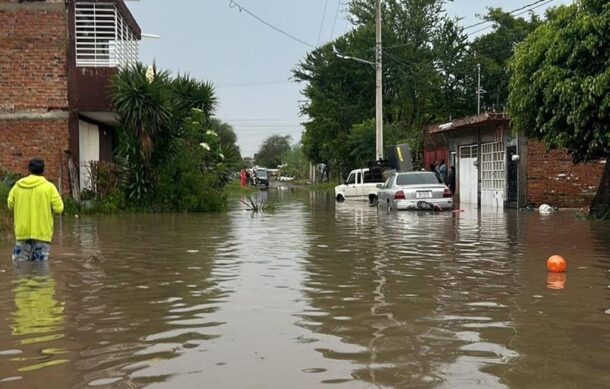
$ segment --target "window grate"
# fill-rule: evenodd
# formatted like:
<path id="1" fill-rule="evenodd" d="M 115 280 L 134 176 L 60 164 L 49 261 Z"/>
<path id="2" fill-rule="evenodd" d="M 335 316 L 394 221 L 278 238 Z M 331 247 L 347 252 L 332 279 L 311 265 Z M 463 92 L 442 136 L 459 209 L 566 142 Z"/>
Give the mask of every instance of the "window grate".
<path id="1" fill-rule="evenodd" d="M 481 190 L 505 190 L 505 148 L 503 142 L 497 142 L 495 143 L 481 144 Z"/>
<path id="2" fill-rule="evenodd" d="M 118 11 L 115 4 L 109 3 L 76 2 L 75 7 L 75 28 L 76 62 L 77 67 L 126 67 L 136 64 L 138 57 L 138 40 Z"/>

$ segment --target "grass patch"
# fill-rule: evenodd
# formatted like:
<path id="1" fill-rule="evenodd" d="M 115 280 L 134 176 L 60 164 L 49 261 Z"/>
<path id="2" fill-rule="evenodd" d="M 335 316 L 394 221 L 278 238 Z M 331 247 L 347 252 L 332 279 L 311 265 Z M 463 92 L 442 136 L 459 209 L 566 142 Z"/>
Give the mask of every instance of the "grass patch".
<path id="1" fill-rule="evenodd" d="M 224 189 L 225 194 L 230 198 L 235 198 L 252 195 L 260 190 L 256 187 L 247 185 L 242 188 L 239 180 L 234 180 L 228 184 Z"/>
<path id="2" fill-rule="evenodd" d="M 307 188 L 311 191 L 334 191 L 334 188 L 340 183 L 334 182 L 321 182 L 323 183 L 318 183 L 309 185 Z"/>

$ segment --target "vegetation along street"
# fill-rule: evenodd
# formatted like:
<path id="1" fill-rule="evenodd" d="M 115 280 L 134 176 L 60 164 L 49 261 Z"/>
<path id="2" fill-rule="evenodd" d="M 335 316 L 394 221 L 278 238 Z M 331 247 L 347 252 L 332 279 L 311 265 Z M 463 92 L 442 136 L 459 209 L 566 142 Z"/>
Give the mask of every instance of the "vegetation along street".
<path id="1" fill-rule="evenodd" d="M 610 3 L 606 0 L 239 0 L 162 2 L 117 0 L 7 1 L 0 2 L 0 385 L 9 388 L 320 388 L 610 388 L 610 80 Z"/>

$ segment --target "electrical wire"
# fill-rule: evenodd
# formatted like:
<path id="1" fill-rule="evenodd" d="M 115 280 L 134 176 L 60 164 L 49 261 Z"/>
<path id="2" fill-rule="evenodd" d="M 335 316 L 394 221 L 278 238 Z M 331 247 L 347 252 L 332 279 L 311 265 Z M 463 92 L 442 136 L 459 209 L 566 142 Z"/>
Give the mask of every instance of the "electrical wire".
<path id="1" fill-rule="evenodd" d="M 508 14 L 513 14 L 522 10 L 527 9 L 526 12 L 528 12 L 534 9 L 539 8 L 537 7 L 536 7 L 529 9 L 531 7 L 538 5 L 538 4 L 546 2 L 545 4 L 549 2 L 551 2 L 547 0 L 538 0 L 533 3 L 523 6 L 508 12 Z M 492 22 L 488 20 L 483 20 L 483 21 L 464 27 L 464 31 L 474 27 L 487 23 Z"/>
<path id="2" fill-rule="evenodd" d="M 329 41 L 331 41 L 332 40 L 336 25 L 337 20 L 340 13 L 341 6 L 342 4 L 342 0 L 338 0 L 337 10 L 336 11 L 335 16 L 332 27 L 331 32 L 329 36 Z"/>
<path id="3" fill-rule="evenodd" d="M 321 37 L 325 19 L 326 19 L 326 15 L 328 4 L 328 0 L 325 0 L 324 7 L 324 9 L 322 19 L 320 25 L 317 42 L 318 47 L 320 44 Z"/>
<path id="4" fill-rule="evenodd" d="M 232 8 L 237 8 L 241 12 L 243 11 L 255 19 L 272 29 L 282 34 L 299 43 L 312 48 L 316 48 L 316 46 L 309 43 L 283 30 L 258 16 L 246 8 L 245 8 L 235 0 L 229 0 L 229 6 Z"/>
<path id="5" fill-rule="evenodd" d="M 539 8 L 552 2 L 556 0 L 542 0 L 544 1 L 540 4 L 534 7 L 528 9 L 519 13 L 515 14 L 515 16 L 518 16 L 529 12 L 535 9 Z M 492 25 L 484 27 L 468 34 L 468 37 L 472 37 L 478 33 L 494 27 L 493 23 Z"/>
<path id="6" fill-rule="evenodd" d="M 215 85 L 215 89 L 238 88 L 264 87 L 271 86 L 280 86 L 284 85 L 293 84 L 295 81 L 285 80 L 280 80 L 276 81 L 272 81 L 255 83 L 242 83 L 244 84 L 237 83 L 232 83 L 217 85 Z"/>
<path id="7" fill-rule="evenodd" d="M 546 5 L 555 1 L 556 0 L 539 0 L 534 3 L 519 8 L 515 10 L 510 11 L 509 14 L 512 14 L 519 11 L 523 11 L 513 15 L 515 16 L 519 16 Z M 470 38 L 478 33 L 494 27 L 494 25 L 490 25 L 470 33 L 467 36 Z M 404 47 L 409 45 L 412 43 L 407 43 L 403 44 L 399 44 L 390 46 L 383 47 L 383 50 L 388 50 L 390 49 Z M 482 22 L 465 27 L 464 30 L 472 27 L 491 22 L 492 21 L 482 21 Z"/>

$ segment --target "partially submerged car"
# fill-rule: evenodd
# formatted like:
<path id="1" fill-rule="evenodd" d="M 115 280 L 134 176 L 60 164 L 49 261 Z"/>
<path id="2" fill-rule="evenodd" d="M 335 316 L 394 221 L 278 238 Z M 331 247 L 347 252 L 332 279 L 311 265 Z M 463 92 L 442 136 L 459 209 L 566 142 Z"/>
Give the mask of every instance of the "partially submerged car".
<path id="1" fill-rule="evenodd" d="M 405 210 L 409 209 L 416 210 L 451 210 L 453 207 L 453 201 L 452 194 L 448 187 L 443 183 L 434 172 L 413 172 L 395 173 L 391 175 L 383 185 L 378 185 L 378 206 L 384 206 L 388 209 Z"/>
<path id="2" fill-rule="evenodd" d="M 257 168 L 255 169 L 256 177 L 256 185 L 260 187 L 268 188 L 269 186 L 269 174 L 267 169 L 261 168 Z"/>

